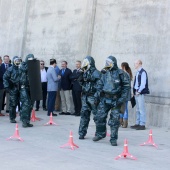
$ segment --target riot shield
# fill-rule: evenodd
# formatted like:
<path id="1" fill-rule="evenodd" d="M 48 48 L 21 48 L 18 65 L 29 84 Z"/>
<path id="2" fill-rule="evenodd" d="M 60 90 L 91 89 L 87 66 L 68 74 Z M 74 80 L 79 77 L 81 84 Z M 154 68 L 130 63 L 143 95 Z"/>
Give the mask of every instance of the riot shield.
<path id="1" fill-rule="evenodd" d="M 38 100 L 42 100 L 42 89 L 41 82 L 40 67 L 40 61 L 35 59 L 33 60 L 28 60 L 28 75 L 30 88 L 31 100 L 34 101 Z"/>

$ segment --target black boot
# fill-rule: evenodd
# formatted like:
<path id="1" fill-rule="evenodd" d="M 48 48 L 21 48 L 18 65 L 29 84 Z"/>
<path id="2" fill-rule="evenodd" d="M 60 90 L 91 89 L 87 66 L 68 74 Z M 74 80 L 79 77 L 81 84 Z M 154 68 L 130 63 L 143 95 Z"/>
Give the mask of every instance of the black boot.
<path id="1" fill-rule="evenodd" d="M 33 127 L 33 124 L 27 123 L 24 122 L 22 125 L 24 128 L 29 127 Z"/>
<path id="2" fill-rule="evenodd" d="M 92 140 L 94 141 L 98 141 L 102 139 L 102 137 L 95 136 L 95 138 L 94 136 Z"/>
<path id="3" fill-rule="evenodd" d="M 81 140 L 85 139 L 84 136 L 79 136 L 80 141 Z"/>
<path id="4" fill-rule="evenodd" d="M 10 122 L 11 123 L 17 123 L 15 119 L 11 119 Z"/>
<path id="5" fill-rule="evenodd" d="M 33 127 L 33 124 L 27 123 L 27 127 Z"/>
<path id="6" fill-rule="evenodd" d="M 116 141 L 111 141 L 111 145 L 113 146 L 117 146 L 117 141 L 115 140 Z"/>

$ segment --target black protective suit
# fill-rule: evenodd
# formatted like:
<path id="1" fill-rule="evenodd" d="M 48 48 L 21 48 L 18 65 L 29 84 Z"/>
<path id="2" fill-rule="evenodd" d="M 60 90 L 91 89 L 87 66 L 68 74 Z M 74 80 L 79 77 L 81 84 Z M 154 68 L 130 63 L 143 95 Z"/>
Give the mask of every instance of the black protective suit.
<path id="1" fill-rule="evenodd" d="M 94 138 L 92 140 L 97 141 L 105 137 L 106 137 L 106 132 L 107 132 L 106 128 L 107 116 L 109 111 L 111 111 L 110 114 L 110 118 L 108 122 L 109 127 L 110 125 L 111 132 L 111 136 L 110 141 L 113 146 L 117 146 L 118 132 L 119 124 L 120 108 L 122 104 L 126 101 L 130 86 L 129 85 L 129 80 L 127 76 L 124 71 L 118 68 L 116 58 L 112 56 L 109 56 L 106 61 L 105 69 L 102 70 L 103 73 L 100 80 L 97 85 L 97 91 L 95 94 L 96 100 L 98 101 L 100 97 L 100 102 L 97 109 L 98 111 L 95 117 L 96 129 L 96 133 Z"/>
<path id="2" fill-rule="evenodd" d="M 79 135 L 80 135 L 79 139 L 84 139 L 84 137 L 87 133 L 87 131 L 90 119 L 91 111 L 95 117 L 97 111 L 97 107 L 94 102 L 94 95 L 96 91 L 96 85 L 99 80 L 101 76 L 101 73 L 96 69 L 94 60 L 91 56 L 87 56 L 84 60 L 82 64 L 83 74 L 79 77 L 78 82 L 79 80 L 81 87 L 82 85 L 82 101 L 81 118 L 79 128 Z"/>
<path id="3" fill-rule="evenodd" d="M 31 127 L 34 125 L 30 124 L 30 121 L 31 113 L 33 106 L 33 102 L 31 101 L 30 90 L 28 75 L 28 67 L 27 63 L 29 59 L 34 59 L 34 55 L 32 54 L 30 54 L 26 56 L 25 62 L 23 62 L 21 63 L 20 72 L 20 88 L 21 86 L 20 94 L 21 108 L 20 110 L 21 120 L 23 123 L 23 127 Z"/>
<path id="4" fill-rule="evenodd" d="M 16 123 L 15 119 L 16 117 L 16 106 L 18 105 L 19 101 L 19 79 L 20 81 L 19 67 L 21 60 L 18 56 L 14 56 L 16 57 L 13 57 L 13 65 L 7 69 L 5 73 L 4 72 L 3 80 L 4 88 L 9 91 L 10 98 L 9 99 L 9 115 L 11 123 Z"/>

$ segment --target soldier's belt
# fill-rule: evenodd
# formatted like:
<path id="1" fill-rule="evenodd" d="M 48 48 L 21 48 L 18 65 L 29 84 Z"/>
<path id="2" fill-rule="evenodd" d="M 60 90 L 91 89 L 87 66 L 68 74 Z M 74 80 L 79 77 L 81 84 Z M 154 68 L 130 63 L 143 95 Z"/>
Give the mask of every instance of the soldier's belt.
<path id="1" fill-rule="evenodd" d="M 87 96 L 94 96 L 94 93 L 84 93 L 86 92 L 82 93 Z"/>
<path id="2" fill-rule="evenodd" d="M 101 97 L 111 98 L 114 99 L 118 98 L 118 95 L 105 94 Z"/>

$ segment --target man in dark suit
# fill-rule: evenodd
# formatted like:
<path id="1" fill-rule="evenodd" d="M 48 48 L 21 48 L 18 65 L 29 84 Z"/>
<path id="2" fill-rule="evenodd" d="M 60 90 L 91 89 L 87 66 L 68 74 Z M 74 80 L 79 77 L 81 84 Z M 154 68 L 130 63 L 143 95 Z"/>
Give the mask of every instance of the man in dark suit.
<path id="1" fill-rule="evenodd" d="M 40 60 L 40 71 L 41 77 L 42 91 L 43 101 L 43 103 L 42 107 L 43 105 L 43 110 L 46 111 L 47 111 L 46 106 L 47 91 L 47 77 L 46 79 L 48 67 L 45 67 L 45 62 L 42 60 Z M 34 111 L 38 111 L 39 109 L 40 101 L 36 101 L 36 110 Z"/>
<path id="2" fill-rule="evenodd" d="M 10 62 L 10 59 L 8 55 L 6 55 L 3 57 L 4 63 L 2 63 L 1 68 L 2 72 L 2 76 L 3 76 L 5 72 L 8 68 L 12 66 L 12 64 L 10 64 L 9 60 Z M 4 104 L 5 98 L 6 96 L 6 112 L 9 113 L 9 93 L 4 91 L 3 98 L 2 107 L 2 111 L 4 108 Z"/>
<path id="3" fill-rule="evenodd" d="M 75 113 L 71 115 L 80 116 L 81 107 L 82 105 L 81 100 L 81 96 L 82 88 L 77 80 L 79 77 L 81 73 L 79 71 L 81 67 L 81 61 L 76 61 L 76 69 L 75 69 L 70 77 L 70 78 L 72 81 L 72 95 L 74 104 L 75 112 Z"/>
<path id="4" fill-rule="evenodd" d="M 4 116 L 5 115 L 1 113 L 2 107 L 3 103 L 2 105 L 3 101 L 4 87 L 3 86 L 3 71 L 1 66 L 2 64 L 2 59 L 0 56 L 0 116 Z"/>
<path id="5" fill-rule="evenodd" d="M 71 81 L 70 77 L 72 73 L 72 71 L 68 68 L 67 67 L 67 63 L 66 61 L 62 61 L 61 66 L 62 69 L 59 72 L 60 77 L 61 75 L 61 80 L 59 85 L 60 89 L 61 102 L 62 108 L 62 112 L 58 114 L 63 115 L 70 115 L 71 113 L 71 98 L 70 100 L 71 93 L 70 95 L 71 89 Z"/>

